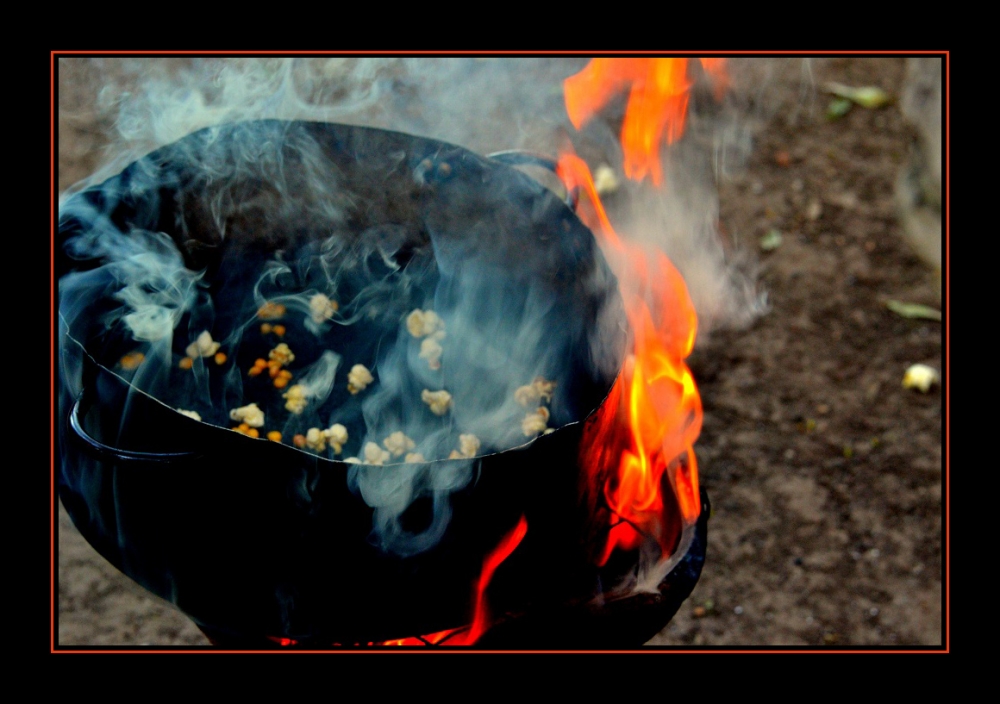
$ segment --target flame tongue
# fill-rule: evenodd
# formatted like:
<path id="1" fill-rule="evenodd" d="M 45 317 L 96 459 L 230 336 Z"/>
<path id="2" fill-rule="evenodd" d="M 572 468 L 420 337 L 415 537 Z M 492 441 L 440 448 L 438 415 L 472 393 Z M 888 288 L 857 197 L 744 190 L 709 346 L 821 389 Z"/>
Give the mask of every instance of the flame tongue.
<path id="1" fill-rule="evenodd" d="M 621 520 L 612 527 L 597 564 L 604 564 L 617 546 L 627 550 L 636 548 L 649 536 L 660 542 L 662 557 L 668 558 L 679 533 L 678 518 L 685 525 L 694 524 L 701 510 L 693 442 L 700 433 L 702 418 L 701 400 L 685 360 L 692 350 L 698 321 L 682 275 L 661 252 L 650 253 L 622 241 L 612 228 L 598 197 L 588 166 L 571 151 L 560 157 L 559 173 L 569 188 L 582 188 L 589 198 L 580 203 L 580 216 L 597 235 L 606 257 L 618 277 L 632 333 L 631 349 L 612 392 L 584 433 L 580 461 L 591 481 L 599 483 L 607 508 Z M 669 480 L 680 516 L 669 515 L 664 500 L 664 475 Z"/>
<path id="2" fill-rule="evenodd" d="M 496 569 L 503 563 L 518 546 L 526 535 L 528 526 L 526 518 L 523 514 L 516 525 L 502 538 L 500 542 L 484 559 L 483 567 L 476 585 L 474 614 L 472 622 L 469 626 L 446 630 L 420 637 L 413 637 L 383 642 L 381 645 L 424 645 L 431 644 L 454 645 L 473 645 L 490 626 L 490 618 L 485 595 L 486 589 L 491 581 Z"/>
<path id="3" fill-rule="evenodd" d="M 621 134 L 625 173 L 628 178 L 641 181 L 648 175 L 656 186 L 661 185 L 663 176 L 658 152 L 662 143 L 672 144 L 683 135 L 691 82 L 688 77 L 688 58 L 599 58 L 593 60 L 580 72 L 564 81 L 564 94 L 568 117 L 578 130 L 617 93 L 629 87 L 629 96 Z M 701 66 L 714 80 L 717 98 L 721 96 L 728 82 L 723 58 L 701 58 Z"/>

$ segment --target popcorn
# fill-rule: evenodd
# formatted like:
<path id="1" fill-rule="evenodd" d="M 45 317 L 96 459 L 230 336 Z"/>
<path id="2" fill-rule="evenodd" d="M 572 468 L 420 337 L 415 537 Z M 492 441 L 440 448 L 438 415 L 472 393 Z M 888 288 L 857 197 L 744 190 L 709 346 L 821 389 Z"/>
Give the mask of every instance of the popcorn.
<path id="1" fill-rule="evenodd" d="M 237 408 L 230 411 L 230 419 L 237 421 L 241 421 L 251 427 L 258 428 L 264 426 L 264 414 L 254 402 L 246 406 Z"/>
<path id="2" fill-rule="evenodd" d="M 186 349 L 186 353 L 187 357 L 194 359 L 198 357 L 209 357 L 215 355 L 221 346 L 219 342 L 213 341 L 210 332 L 205 329 L 198 337 L 195 342 L 190 344 Z"/>
<path id="3" fill-rule="evenodd" d="M 443 354 L 443 349 L 438 340 L 433 337 L 427 337 L 422 341 L 420 350 L 419 357 L 427 360 L 430 369 L 437 370 L 441 368 L 441 364 L 440 360 Z"/>
<path id="4" fill-rule="evenodd" d="M 441 416 L 447 413 L 452 403 L 452 397 L 450 393 L 445 390 L 435 391 L 424 389 L 421 395 L 423 402 L 429 406 L 431 411 L 436 415 Z"/>
<path id="5" fill-rule="evenodd" d="M 234 431 L 252 438 L 258 438 L 259 434 L 258 430 L 249 426 L 245 421 L 238 426 L 231 429 Z"/>
<path id="6" fill-rule="evenodd" d="M 415 446 L 415 442 L 404 434 L 402 431 L 396 431 L 386 438 L 383 442 L 384 447 L 390 452 L 393 457 L 399 457 L 412 450 Z"/>
<path id="7" fill-rule="evenodd" d="M 479 450 L 481 445 L 480 441 L 474 434 L 461 434 L 459 438 L 459 449 L 451 452 L 448 459 L 454 459 L 471 458 L 475 457 Z"/>
<path id="8" fill-rule="evenodd" d="M 414 338 L 421 338 L 438 333 L 441 335 L 436 339 L 443 339 L 444 335 L 444 321 L 432 310 L 423 311 L 418 308 L 409 314 L 406 319 L 406 325 L 409 332 Z"/>
<path id="9" fill-rule="evenodd" d="M 133 352 L 125 355 L 121 358 L 120 363 L 123 369 L 130 370 L 135 370 L 145 359 L 143 352 Z"/>
<path id="10" fill-rule="evenodd" d="M 262 319 L 271 320 L 283 318 L 286 313 L 286 307 L 281 304 L 270 302 L 265 302 L 257 312 L 257 316 Z"/>
<path id="11" fill-rule="evenodd" d="M 902 383 L 903 388 L 915 388 L 926 394 L 933 385 L 939 381 L 939 374 L 935 369 L 927 365 L 921 364 L 914 364 L 906 370 Z"/>
<path id="12" fill-rule="evenodd" d="M 307 403 L 307 388 L 303 385 L 297 384 L 290 387 L 287 392 L 281 396 L 286 399 L 285 408 L 291 412 L 297 415 L 302 413 Z"/>
<path id="13" fill-rule="evenodd" d="M 200 415 L 195 411 L 191 411 L 180 409 L 176 409 L 179 413 L 183 415 L 193 419 L 197 421 L 201 421 L 202 419 Z"/>
<path id="14" fill-rule="evenodd" d="M 271 377 L 277 376 L 277 371 L 281 366 L 286 366 L 296 358 L 286 343 L 279 343 L 276 347 L 269 352 L 269 361 L 267 366 L 271 368 Z"/>
<path id="15" fill-rule="evenodd" d="M 424 311 L 416 309 L 407 316 L 406 325 L 409 332 L 414 338 L 423 338 L 421 345 L 419 356 L 427 360 L 430 368 L 435 371 L 441 367 L 440 360 L 444 350 L 439 342 L 445 338 L 444 322 L 437 314 L 430 310 Z"/>
<path id="16" fill-rule="evenodd" d="M 529 413 L 522 421 L 521 425 L 523 434 L 527 437 L 531 437 L 543 432 L 547 429 L 547 425 L 550 415 L 548 410 L 544 407 L 538 407 L 533 413 Z"/>
<path id="17" fill-rule="evenodd" d="M 527 407 L 536 404 L 540 401 L 550 402 L 556 385 L 556 381 L 549 381 L 538 375 L 531 384 L 519 387 L 515 392 L 515 400 L 522 406 Z"/>
<path id="18" fill-rule="evenodd" d="M 322 431 L 318 428 L 313 427 L 308 430 L 305 436 L 305 446 L 317 452 L 323 452 L 326 448 L 326 440 Z"/>
<path id="19" fill-rule="evenodd" d="M 547 402 L 551 402 L 555 387 L 557 382 L 553 381 L 547 380 L 540 376 L 538 376 L 533 380 L 532 385 L 543 400 Z"/>
<path id="20" fill-rule="evenodd" d="M 332 318 L 334 314 L 339 308 L 339 304 L 322 293 L 317 293 L 309 300 L 310 313 L 313 321 L 317 324 L 321 324 Z"/>
<path id="21" fill-rule="evenodd" d="M 422 463 L 427 461 L 421 453 L 406 453 L 404 460 L 407 463 Z"/>
<path id="22" fill-rule="evenodd" d="M 344 459 L 345 464 L 346 463 L 355 464 L 360 464 L 362 463 L 360 459 L 356 457 L 349 457 Z"/>
<path id="23" fill-rule="evenodd" d="M 536 403 L 540 400 L 540 396 L 532 383 L 520 387 L 514 392 L 515 399 L 521 406 L 528 407 Z"/>
<path id="24" fill-rule="evenodd" d="M 352 394 L 356 394 L 364 389 L 375 380 L 372 375 L 365 365 L 357 364 L 353 366 L 348 375 L 348 391 Z"/>
<path id="25" fill-rule="evenodd" d="M 348 435 L 346 427 L 340 424 L 334 424 L 328 429 L 321 431 L 333 450 L 334 454 L 341 454 L 343 445 L 348 441 Z"/>
<path id="26" fill-rule="evenodd" d="M 603 196 L 614 192 L 618 190 L 620 186 L 620 182 L 613 168 L 606 164 L 602 164 L 595 169 L 594 176 L 594 187 L 598 195 Z"/>
<path id="27" fill-rule="evenodd" d="M 391 456 L 389 452 L 380 448 L 375 442 L 367 442 L 364 448 L 364 462 L 367 464 L 380 465 L 389 460 Z"/>

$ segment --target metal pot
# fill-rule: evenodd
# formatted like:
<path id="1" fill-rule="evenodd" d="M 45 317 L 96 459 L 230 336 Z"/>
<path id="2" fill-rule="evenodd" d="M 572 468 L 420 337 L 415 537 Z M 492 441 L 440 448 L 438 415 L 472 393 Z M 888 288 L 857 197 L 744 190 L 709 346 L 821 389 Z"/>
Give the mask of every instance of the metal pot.
<path id="1" fill-rule="evenodd" d="M 494 615 L 591 601 L 616 576 L 592 565 L 581 539 L 589 518 L 579 508 L 577 456 L 584 422 L 608 395 L 622 362 L 626 331 L 617 284 L 588 230 L 562 200 L 517 169 L 443 142 L 383 130 L 326 123 L 257 121 L 204 129 L 137 160 L 116 176 L 72 196 L 61 207 L 56 267 L 60 282 L 59 494 L 74 523 L 98 552 L 142 586 L 175 604 L 205 630 L 218 635 L 289 638 L 303 644 L 362 643 L 434 632 L 467 624 L 484 558 L 523 515 L 529 532 L 488 595 Z M 236 377 L 205 366 L 196 371 L 205 415 L 232 408 L 234 379 L 272 343 L 245 332 L 262 299 L 316 287 L 317 270 L 329 280 L 331 266 L 337 268 L 344 301 L 355 300 L 379 286 L 379 306 L 368 306 L 364 325 L 333 326 L 318 334 L 289 325 L 289 344 L 311 362 L 332 346 L 346 360 L 367 359 L 386 367 L 384 348 L 404 344 L 399 321 L 408 310 L 431 302 L 443 318 L 479 305 L 502 356 L 516 357 L 522 340 L 504 338 L 528 309 L 539 315 L 545 356 L 559 362 L 560 403 L 552 408 L 552 433 L 489 448 L 473 459 L 433 460 L 411 467 L 413 499 L 397 526 L 417 538 L 443 522 L 441 530 L 401 551 L 372 530 L 378 513 L 364 499 L 350 473 L 361 471 L 374 482 L 408 466 L 361 467 L 289 446 L 232 432 L 223 421 L 199 422 L 178 412 L 181 385 L 173 362 L 198 328 L 212 329 L 215 340 L 240 338 L 229 350 Z M 492 365 L 455 339 L 445 365 L 489 384 Z M 174 335 L 158 339 L 135 321 L 144 314 L 168 318 Z M 171 272 L 137 284 L 130 276 L 136 268 L 150 267 L 150 260 L 174 262 Z M 356 402 L 340 384 L 331 391 L 323 408 L 337 409 Z M 139 344 L 151 357 L 134 369 L 123 369 L 120 359 Z M 159 302 L 151 312 L 133 299 L 148 294 Z M 188 285 L 186 303 L 163 299 Z M 437 477 L 470 475 L 443 488 Z M 268 414 L 282 404 L 274 394 Z"/>

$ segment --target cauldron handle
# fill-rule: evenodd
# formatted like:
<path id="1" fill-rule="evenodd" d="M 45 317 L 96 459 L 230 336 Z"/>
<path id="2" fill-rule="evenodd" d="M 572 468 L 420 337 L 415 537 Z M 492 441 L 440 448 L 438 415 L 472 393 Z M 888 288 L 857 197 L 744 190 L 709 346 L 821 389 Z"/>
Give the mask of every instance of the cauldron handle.
<path id="1" fill-rule="evenodd" d="M 69 417 L 69 426 L 84 450 L 94 458 L 99 460 L 130 463 L 142 463 L 171 464 L 186 461 L 196 460 L 201 457 L 201 453 L 191 452 L 171 452 L 159 453 L 128 450 L 117 448 L 103 443 L 92 437 L 83 427 L 81 406 L 83 401 L 83 394 L 76 400 Z"/>
<path id="2" fill-rule="evenodd" d="M 543 154 L 526 150 L 519 150 L 515 149 L 496 152 L 486 155 L 489 159 L 512 166 L 527 165 L 537 166 L 547 169 L 559 177 L 557 160 Z M 570 188 L 563 182 L 567 192 L 565 202 L 575 213 L 579 200 L 579 187 Z"/>

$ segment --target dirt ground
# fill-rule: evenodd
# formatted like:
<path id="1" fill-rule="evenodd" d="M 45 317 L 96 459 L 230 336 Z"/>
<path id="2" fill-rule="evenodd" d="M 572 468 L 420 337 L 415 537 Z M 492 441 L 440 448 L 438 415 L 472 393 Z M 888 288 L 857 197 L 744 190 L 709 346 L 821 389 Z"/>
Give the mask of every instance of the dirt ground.
<path id="1" fill-rule="evenodd" d="M 768 91 L 772 105 L 753 130 L 753 143 L 745 167 L 720 182 L 720 227 L 729 239 L 755 243 L 772 229 L 782 233 L 780 247 L 758 251 L 761 287 L 771 308 L 745 329 L 716 329 L 701 340 L 690 361 L 705 404 L 704 428 L 696 446 L 702 480 L 712 502 L 708 554 L 702 577 L 688 602 L 649 646 L 784 646 L 830 648 L 862 646 L 941 646 L 943 642 L 943 395 L 940 383 L 925 394 L 900 384 L 909 365 L 922 362 L 942 372 L 943 323 L 903 317 L 885 306 L 890 299 L 941 308 L 941 281 L 904 239 L 892 196 L 914 135 L 896 102 L 877 110 L 856 106 L 839 119 L 828 119 L 824 82 L 879 87 L 898 98 L 904 81 L 904 57 L 850 57 L 813 58 L 804 90 L 801 58 L 775 60 Z M 184 614 L 135 585 L 89 548 L 59 507 L 57 645 L 202 646 L 209 642 Z M 96 169 L 110 124 L 107 114 L 87 106 L 97 98 L 92 85 L 77 79 L 96 75 L 87 67 L 63 70 L 59 96 L 59 184 L 62 189 Z"/>

